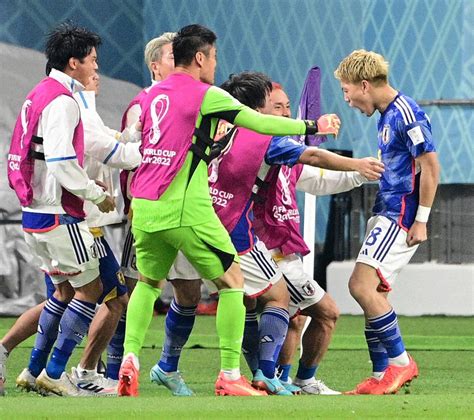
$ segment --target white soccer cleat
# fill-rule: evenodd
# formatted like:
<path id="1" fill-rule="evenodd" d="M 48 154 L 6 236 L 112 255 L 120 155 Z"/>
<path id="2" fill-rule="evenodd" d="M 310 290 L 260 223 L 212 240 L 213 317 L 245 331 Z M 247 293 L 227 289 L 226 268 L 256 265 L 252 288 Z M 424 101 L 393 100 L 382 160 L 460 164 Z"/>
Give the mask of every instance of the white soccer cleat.
<path id="1" fill-rule="evenodd" d="M 73 367 L 72 368 L 70 377 L 71 381 L 75 386 L 83 391 L 87 392 L 89 396 L 117 396 L 117 388 L 118 382 L 104 377 L 103 375 L 96 372 L 90 372 Z"/>
<path id="2" fill-rule="evenodd" d="M 321 395 L 340 395 L 341 392 L 330 389 L 322 380 L 318 380 L 314 379 L 314 380 L 310 382 L 298 380 L 296 377 L 292 383 L 297 386 L 302 389 L 301 390 L 303 394 Z"/>
<path id="3" fill-rule="evenodd" d="M 19 387 L 22 391 L 26 391 L 28 392 L 37 390 L 36 383 L 36 379 L 27 368 L 24 368 L 23 370 L 16 379 L 16 385 L 18 389 Z"/>
<path id="4" fill-rule="evenodd" d="M 64 371 L 59 379 L 54 379 L 49 377 L 45 369 L 44 368 L 36 380 L 36 386 L 39 393 L 43 395 L 54 394 L 60 396 L 91 396 L 88 392 L 76 387 L 67 374 Z"/>

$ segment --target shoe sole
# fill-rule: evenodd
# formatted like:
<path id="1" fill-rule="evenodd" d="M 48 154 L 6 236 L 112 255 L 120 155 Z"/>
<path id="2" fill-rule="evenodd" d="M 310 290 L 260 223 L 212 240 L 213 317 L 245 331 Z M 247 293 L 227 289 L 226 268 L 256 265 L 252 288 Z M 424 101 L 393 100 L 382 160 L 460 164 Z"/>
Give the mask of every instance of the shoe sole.
<path id="1" fill-rule="evenodd" d="M 130 375 L 121 375 L 120 378 L 118 386 L 118 390 L 117 395 L 120 396 L 130 396 L 134 397 L 138 396 L 138 391 L 134 392 L 133 393 L 130 389 L 132 386 L 132 376 Z"/>
<path id="2" fill-rule="evenodd" d="M 414 375 L 413 377 L 405 381 L 398 384 L 397 384 L 395 388 L 384 392 L 384 394 L 388 395 L 391 394 L 395 394 L 403 387 L 407 387 L 408 389 L 412 381 L 418 377 L 418 375 Z M 404 392 L 409 393 L 410 393 L 410 390 L 406 391 Z"/>
<path id="3" fill-rule="evenodd" d="M 253 397 L 266 396 L 265 394 L 261 395 L 257 395 L 251 394 L 249 393 L 245 395 L 239 394 L 239 395 L 231 393 L 223 389 L 215 389 L 215 395 L 218 396 L 225 396 L 234 397 L 232 396 L 241 397 L 246 397 L 244 396 Z"/>
<path id="4" fill-rule="evenodd" d="M 19 381 L 21 382 L 16 382 L 16 388 L 18 388 L 23 392 L 36 392 L 37 390 L 37 386 L 32 386 L 29 382 L 25 381 Z"/>

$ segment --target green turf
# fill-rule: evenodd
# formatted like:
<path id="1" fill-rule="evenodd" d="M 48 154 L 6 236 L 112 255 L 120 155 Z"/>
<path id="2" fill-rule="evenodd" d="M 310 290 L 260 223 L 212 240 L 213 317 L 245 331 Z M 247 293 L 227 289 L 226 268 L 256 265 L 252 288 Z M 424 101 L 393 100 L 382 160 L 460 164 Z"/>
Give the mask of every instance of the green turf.
<path id="1" fill-rule="evenodd" d="M 107 418 L 224 418 L 289 418 L 293 419 L 334 418 L 472 418 L 474 398 L 473 378 L 474 354 L 474 318 L 443 317 L 399 318 L 407 347 L 418 363 L 421 375 L 410 387 L 410 394 L 401 393 L 394 396 L 336 396 L 332 397 L 312 396 L 249 398 L 213 397 L 213 382 L 218 371 L 219 358 L 213 317 L 198 317 L 188 348 L 183 353 L 181 367 L 187 382 L 196 393 L 196 398 L 171 398 L 167 390 L 150 383 L 148 379 L 148 370 L 157 360 L 163 336 L 163 316 L 153 320 L 141 358 L 142 370 L 140 398 L 44 398 L 34 394 L 25 394 L 15 391 L 14 378 L 26 364 L 33 340 L 26 342 L 13 352 L 8 361 L 7 397 L 0 398 L 0 419 L 23 418 L 86 418 L 90 419 Z M 349 390 L 371 371 L 362 333 L 363 321 L 361 317 L 344 316 L 340 319 L 332 345 L 317 375 L 331 387 L 340 390 Z M 0 319 L 0 337 L 15 320 L 10 319 Z M 77 363 L 77 354 L 71 363 Z"/>

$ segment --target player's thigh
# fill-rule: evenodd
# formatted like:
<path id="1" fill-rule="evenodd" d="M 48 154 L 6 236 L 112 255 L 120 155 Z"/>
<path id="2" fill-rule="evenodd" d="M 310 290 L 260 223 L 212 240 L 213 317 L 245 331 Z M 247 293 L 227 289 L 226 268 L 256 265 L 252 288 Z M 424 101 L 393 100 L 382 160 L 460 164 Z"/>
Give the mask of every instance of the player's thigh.
<path id="1" fill-rule="evenodd" d="M 247 296 L 255 298 L 262 295 L 268 291 L 282 279 L 282 274 L 278 266 L 273 259 L 270 253 L 262 241 L 257 240 L 252 249 L 247 253 L 241 256 L 240 264 L 244 279 L 244 289 Z"/>
<path id="2" fill-rule="evenodd" d="M 390 291 L 401 269 L 406 266 L 418 248 L 418 245 L 410 247 L 406 244 L 407 232 L 403 229 L 395 222 L 383 216 L 375 216 L 368 220 L 367 231 L 362 247 L 357 258 L 357 262 L 371 267 L 375 270 L 380 282 L 378 290 L 384 292 Z M 362 282 L 364 277 L 362 273 L 354 271 L 351 281 L 360 279 Z"/>
<path id="3" fill-rule="evenodd" d="M 99 258 L 99 265 L 100 277 L 103 287 L 103 292 L 97 303 L 105 303 L 110 300 L 114 299 L 127 294 L 127 288 L 124 277 L 119 264 L 113 252 L 105 238 L 106 237 L 97 237 L 95 240 L 97 251 Z"/>
<path id="4" fill-rule="evenodd" d="M 290 297 L 290 316 L 294 316 L 301 311 L 319 302 L 325 294 L 325 292 L 317 282 L 312 278 L 314 277 L 305 272 L 301 258 L 295 254 L 291 254 L 282 259 L 278 260 L 278 265 L 282 272 L 285 278 Z"/>
<path id="5" fill-rule="evenodd" d="M 238 262 L 239 258 L 227 232 L 216 216 L 216 220 L 206 223 L 185 228 L 181 228 L 184 235 L 179 239 L 183 240 L 179 244 L 181 250 L 185 256 L 202 278 L 211 279 L 216 279 L 222 277 L 225 272 L 231 267 L 234 262 Z"/>
<path id="6" fill-rule="evenodd" d="M 135 241 L 136 254 L 137 258 L 137 268 L 140 274 L 151 280 L 160 280 L 165 279 L 177 255 L 178 250 L 170 240 L 170 231 L 175 231 L 175 229 L 153 232 L 147 232 L 134 228 L 133 233 Z"/>

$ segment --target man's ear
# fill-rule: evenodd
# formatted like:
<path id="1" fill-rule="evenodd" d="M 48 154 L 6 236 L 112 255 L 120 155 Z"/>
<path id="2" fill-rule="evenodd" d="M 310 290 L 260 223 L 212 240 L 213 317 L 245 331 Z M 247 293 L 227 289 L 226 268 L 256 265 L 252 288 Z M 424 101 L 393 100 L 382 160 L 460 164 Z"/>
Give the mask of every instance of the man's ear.
<path id="1" fill-rule="evenodd" d="M 68 61 L 68 65 L 72 70 L 76 70 L 77 68 L 77 64 L 79 60 L 78 59 L 74 57 L 70 57 Z"/>
<path id="2" fill-rule="evenodd" d="M 199 51 L 197 53 L 196 51 L 195 57 L 196 63 L 200 66 L 198 67 L 202 67 L 202 64 L 204 60 L 205 56 L 205 54 L 203 52 Z"/>
<path id="3" fill-rule="evenodd" d="M 366 80 L 362 80 L 361 83 L 361 87 L 363 92 L 366 93 L 370 88 L 370 83 Z"/>

